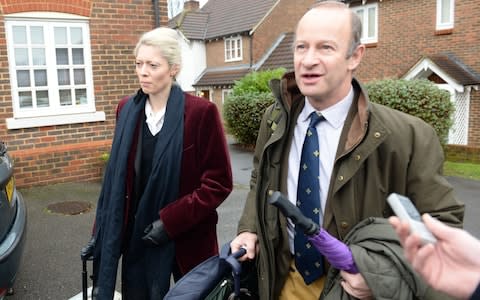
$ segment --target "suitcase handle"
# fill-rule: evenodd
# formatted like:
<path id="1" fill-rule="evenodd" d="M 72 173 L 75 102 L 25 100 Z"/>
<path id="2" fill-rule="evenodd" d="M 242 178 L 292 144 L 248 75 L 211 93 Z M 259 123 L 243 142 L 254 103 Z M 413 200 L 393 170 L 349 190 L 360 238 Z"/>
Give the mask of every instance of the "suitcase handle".
<path id="1" fill-rule="evenodd" d="M 228 256 L 225 260 L 231 267 L 234 281 L 234 295 L 240 295 L 240 275 L 242 270 L 241 265 L 237 258 L 239 258 L 246 254 L 246 249 L 244 248 L 240 248 L 239 250 L 235 252 Z"/>

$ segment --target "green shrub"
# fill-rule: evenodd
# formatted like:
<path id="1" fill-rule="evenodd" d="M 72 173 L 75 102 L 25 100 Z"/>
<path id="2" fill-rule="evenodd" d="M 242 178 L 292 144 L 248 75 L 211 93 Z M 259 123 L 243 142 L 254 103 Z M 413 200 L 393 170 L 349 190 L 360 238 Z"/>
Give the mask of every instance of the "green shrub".
<path id="1" fill-rule="evenodd" d="M 269 81 L 274 78 L 281 78 L 285 71 L 282 67 L 277 69 L 257 72 L 252 72 L 248 74 L 241 79 L 235 82 L 232 92 L 225 100 L 223 108 L 223 114 L 228 132 L 233 135 L 238 142 L 247 145 L 255 145 L 261 120 L 263 116 L 265 109 L 275 101 L 268 85 Z"/>
<path id="2" fill-rule="evenodd" d="M 224 114 L 224 118 L 228 132 L 234 136 L 239 143 L 247 145 L 255 145 L 259 128 L 265 109 L 274 102 L 274 98 L 271 92 L 258 92 L 252 91 L 238 95 L 231 94 L 225 101 L 223 110 Z"/>
<path id="3" fill-rule="evenodd" d="M 433 127 L 436 131 L 442 144 L 446 144 L 448 137 L 448 131 L 452 124 L 452 118 L 454 110 L 454 106 L 450 100 L 450 94 L 446 91 L 440 89 L 431 82 L 427 80 L 402 80 L 387 79 L 370 82 L 365 85 L 371 101 L 379 103 L 418 117 L 422 119 Z"/>
<path id="4" fill-rule="evenodd" d="M 271 92 L 268 84 L 271 79 L 276 78 L 280 78 L 285 72 L 285 68 L 278 68 L 278 69 L 255 72 L 252 72 L 246 75 L 241 79 L 235 82 L 232 92 L 233 95 L 239 95 L 251 92 Z"/>

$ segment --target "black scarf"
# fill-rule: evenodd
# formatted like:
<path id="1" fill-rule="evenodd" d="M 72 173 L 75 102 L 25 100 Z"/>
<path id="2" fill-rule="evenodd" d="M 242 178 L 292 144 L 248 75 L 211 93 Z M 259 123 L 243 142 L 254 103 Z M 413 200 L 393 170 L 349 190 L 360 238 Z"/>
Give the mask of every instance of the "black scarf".
<path id="1" fill-rule="evenodd" d="M 178 196 L 181 166 L 181 155 L 183 147 L 184 105 L 184 96 L 180 87 L 174 84 L 171 89 L 166 108 L 164 123 L 158 137 L 153 156 L 152 172 L 138 205 L 135 221 L 131 238 L 127 248 L 128 267 L 132 267 L 132 272 L 141 272 L 146 273 L 147 286 L 159 284 L 155 278 L 164 277 L 164 273 L 168 273 L 169 278 L 174 253 L 173 242 L 163 247 L 147 248 L 140 239 L 146 226 L 159 218 L 159 211 L 166 205 L 176 200 Z M 123 239 L 125 214 L 124 212 L 126 191 L 127 165 L 129 154 L 135 137 L 137 125 L 142 116 L 148 96 L 140 90 L 135 97 L 127 102 L 122 109 L 118 118 L 110 156 L 97 208 L 95 233 L 97 241 L 95 246 L 94 263 L 95 284 L 98 288 L 98 299 L 113 299 L 118 263 L 121 253 Z"/>

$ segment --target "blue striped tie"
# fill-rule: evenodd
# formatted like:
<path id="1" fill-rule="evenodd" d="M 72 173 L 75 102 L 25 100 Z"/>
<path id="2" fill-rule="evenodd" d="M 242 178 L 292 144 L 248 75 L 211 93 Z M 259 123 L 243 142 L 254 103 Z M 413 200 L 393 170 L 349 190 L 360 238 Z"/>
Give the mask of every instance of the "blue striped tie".
<path id="1" fill-rule="evenodd" d="M 319 168 L 319 145 L 317 131 L 315 127 L 324 117 L 320 114 L 313 112 L 310 116 L 310 124 L 307 130 L 302 150 L 300 165 L 297 193 L 297 205 L 305 216 L 321 224 L 322 214 L 320 203 Z M 321 255 L 310 243 L 302 230 L 296 229 L 294 242 L 295 250 L 295 263 L 306 284 L 311 283 L 323 275 L 323 259 Z"/>

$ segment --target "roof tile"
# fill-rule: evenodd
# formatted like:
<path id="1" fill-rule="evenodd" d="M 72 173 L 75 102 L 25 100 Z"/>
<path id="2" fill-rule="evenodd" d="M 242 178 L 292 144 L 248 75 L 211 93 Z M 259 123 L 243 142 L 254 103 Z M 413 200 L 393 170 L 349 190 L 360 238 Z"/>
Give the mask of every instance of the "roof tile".
<path id="1" fill-rule="evenodd" d="M 476 85 L 480 84 L 480 74 L 478 74 L 472 70 L 452 54 L 444 53 L 440 54 L 433 55 L 429 57 L 433 62 L 453 78 L 461 85 Z"/>
<path id="2" fill-rule="evenodd" d="M 285 68 L 287 72 L 294 70 L 293 59 L 293 55 L 292 46 L 294 38 L 294 32 L 289 32 L 280 36 L 280 41 L 274 45 L 274 49 L 271 49 L 268 55 L 265 59 L 263 63 L 259 66 L 258 70 L 263 71 L 263 70 L 274 69 L 281 67 Z"/>
<path id="3" fill-rule="evenodd" d="M 235 81 L 240 79 L 246 75 L 250 70 L 250 68 L 240 68 L 242 69 L 226 70 L 207 70 L 202 74 L 198 80 L 193 86 L 208 86 L 233 85 Z"/>
<path id="4" fill-rule="evenodd" d="M 179 28 L 187 38 L 198 39 L 210 39 L 237 34 L 250 31 L 254 28 L 273 6 L 277 0 L 209 0 L 203 7 L 196 11 L 186 11 L 169 20 L 169 27 L 174 28 Z"/>

